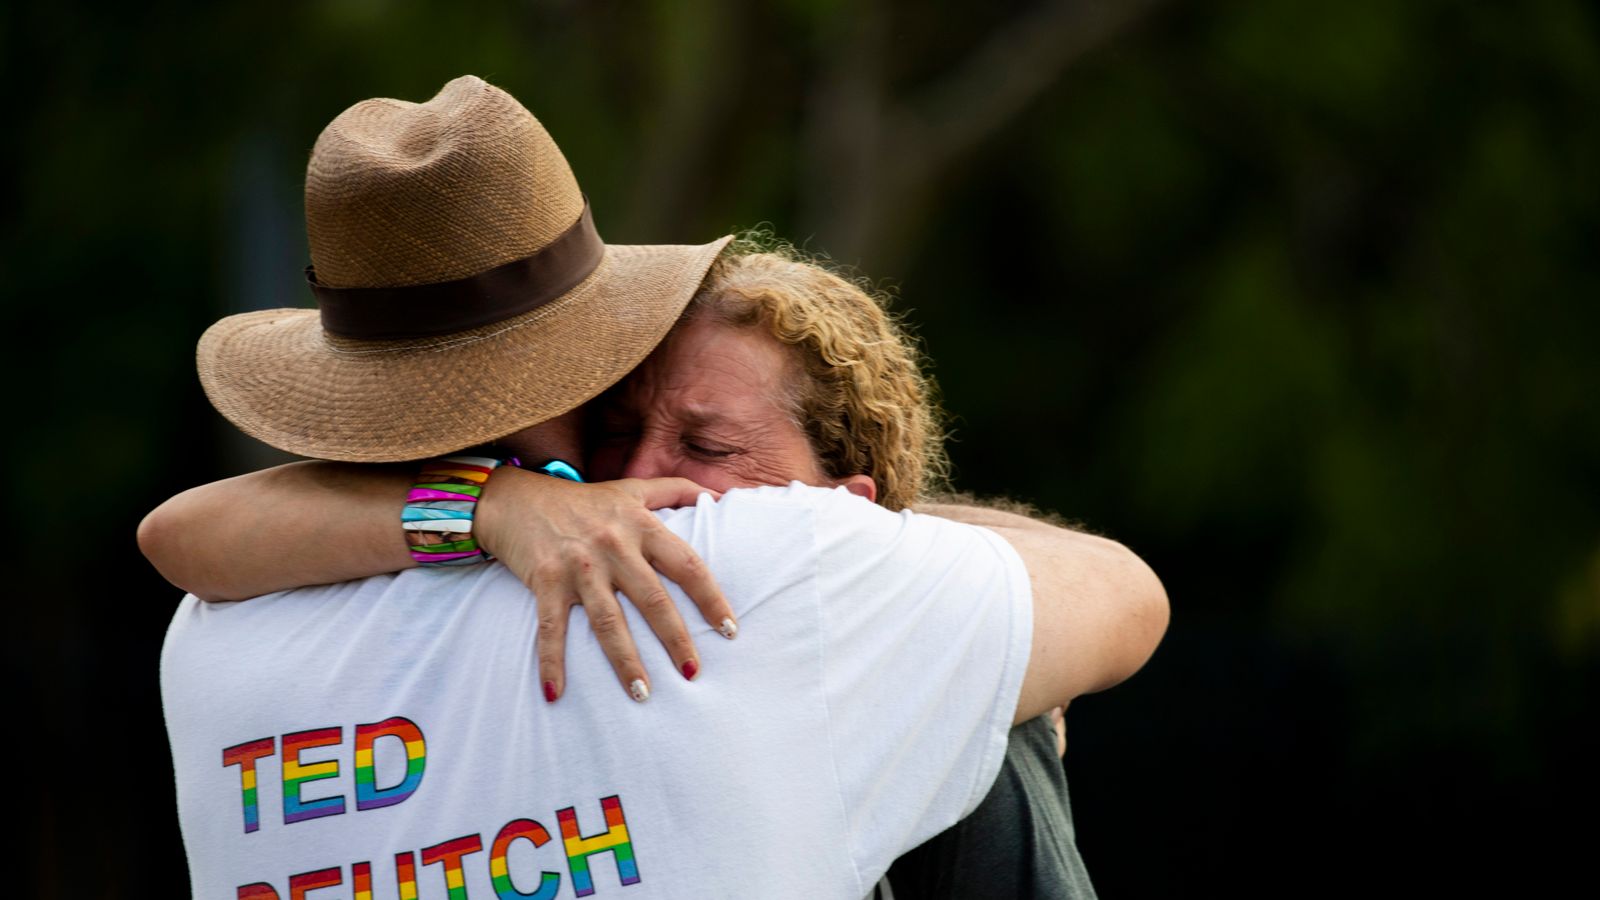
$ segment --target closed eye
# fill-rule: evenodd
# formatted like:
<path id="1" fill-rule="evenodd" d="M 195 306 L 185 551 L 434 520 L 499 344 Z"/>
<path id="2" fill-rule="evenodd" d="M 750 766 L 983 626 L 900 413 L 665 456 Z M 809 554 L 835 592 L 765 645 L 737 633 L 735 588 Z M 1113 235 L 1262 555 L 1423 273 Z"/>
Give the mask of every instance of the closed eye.
<path id="1" fill-rule="evenodd" d="M 686 451 L 691 455 L 705 459 L 723 459 L 736 455 L 739 451 L 735 449 L 710 446 L 692 441 L 684 441 L 683 445 Z"/>

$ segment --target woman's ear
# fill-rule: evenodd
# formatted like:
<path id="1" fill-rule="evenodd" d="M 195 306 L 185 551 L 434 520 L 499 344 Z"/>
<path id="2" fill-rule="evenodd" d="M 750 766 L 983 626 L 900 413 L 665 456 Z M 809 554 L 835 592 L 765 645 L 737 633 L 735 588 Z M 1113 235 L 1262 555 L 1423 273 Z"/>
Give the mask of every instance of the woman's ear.
<path id="1" fill-rule="evenodd" d="M 834 480 L 834 485 L 844 487 L 848 492 L 865 498 L 870 502 L 876 502 L 877 487 L 872 478 L 863 474 L 858 474 Z"/>

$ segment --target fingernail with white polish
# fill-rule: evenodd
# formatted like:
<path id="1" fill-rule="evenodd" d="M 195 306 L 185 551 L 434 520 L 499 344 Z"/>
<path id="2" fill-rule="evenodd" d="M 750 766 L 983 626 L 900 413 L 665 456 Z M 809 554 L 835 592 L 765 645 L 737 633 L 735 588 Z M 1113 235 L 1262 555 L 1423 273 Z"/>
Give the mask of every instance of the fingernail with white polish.
<path id="1" fill-rule="evenodd" d="M 730 618 L 724 618 L 717 629 L 724 637 L 731 640 L 737 636 L 738 630 L 738 625 Z"/>
<path id="2" fill-rule="evenodd" d="M 631 697 L 637 702 L 643 703 L 649 699 L 650 693 L 649 689 L 645 682 L 641 679 L 635 679 L 629 683 L 629 692 Z"/>

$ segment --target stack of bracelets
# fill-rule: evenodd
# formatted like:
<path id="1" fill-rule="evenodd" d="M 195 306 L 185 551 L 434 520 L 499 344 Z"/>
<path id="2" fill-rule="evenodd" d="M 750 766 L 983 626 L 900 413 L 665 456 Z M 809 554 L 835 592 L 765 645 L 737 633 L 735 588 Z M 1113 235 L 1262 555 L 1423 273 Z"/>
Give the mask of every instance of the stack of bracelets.
<path id="1" fill-rule="evenodd" d="M 420 565 L 429 567 L 468 565 L 492 559 L 491 555 L 480 547 L 473 533 L 474 513 L 490 474 L 503 463 L 521 467 L 518 459 L 458 455 L 430 460 L 422 465 L 417 481 L 408 494 L 401 518 L 411 556 Z M 551 460 L 533 471 L 578 482 L 583 480 L 575 468 L 560 460 Z"/>

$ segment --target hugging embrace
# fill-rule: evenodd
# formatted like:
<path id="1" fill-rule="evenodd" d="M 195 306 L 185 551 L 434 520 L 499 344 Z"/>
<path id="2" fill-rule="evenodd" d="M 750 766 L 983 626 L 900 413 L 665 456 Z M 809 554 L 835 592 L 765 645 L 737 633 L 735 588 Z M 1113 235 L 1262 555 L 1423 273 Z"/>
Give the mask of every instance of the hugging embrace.
<path id="1" fill-rule="evenodd" d="M 938 499 L 946 467 L 938 418 L 913 343 L 862 287 L 792 253 L 725 238 L 698 246 L 605 245 L 565 158 L 537 120 L 503 90 L 463 76 L 423 103 L 368 99 L 341 113 L 317 139 L 306 174 L 306 212 L 317 310 L 270 310 L 223 318 L 200 339 L 197 365 L 209 399 L 237 427 L 272 446 L 315 459 L 199 487 L 167 501 L 140 525 L 140 546 L 165 577 L 186 590 L 162 650 L 162 690 L 194 896 L 251 898 L 866 897 L 1092 896 L 1074 845 L 1051 710 L 1130 676 L 1150 657 L 1167 624 L 1167 598 L 1151 570 L 1122 545 L 1004 510 Z"/>

